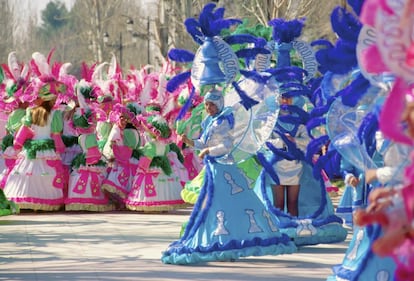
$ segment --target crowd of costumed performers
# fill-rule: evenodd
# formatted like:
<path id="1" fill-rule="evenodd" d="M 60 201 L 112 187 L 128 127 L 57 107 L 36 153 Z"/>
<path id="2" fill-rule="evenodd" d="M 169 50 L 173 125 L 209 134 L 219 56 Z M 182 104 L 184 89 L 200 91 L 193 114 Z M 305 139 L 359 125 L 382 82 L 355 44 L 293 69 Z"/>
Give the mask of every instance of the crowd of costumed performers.
<path id="1" fill-rule="evenodd" d="M 171 93 L 166 93 L 166 82 L 174 71 L 168 61 L 160 71 L 150 71 L 150 66 L 139 69 L 131 69 L 124 77 L 113 55 L 111 62 L 91 65 L 82 64 L 81 79 L 69 74 L 70 63 L 51 62 L 53 52 L 46 56 L 38 52 L 34 52 L 28 64 L 20 63 L 15 52 L 10 52 L 7 64 L 3 64 L 1 70 L 1 105 L 3 128 L 2 135 L 1 184 L 2 214 L 16 213 L 20 210 L 49 211 L 65 210 L 70 211 L 94 211 L 98 212 L 123 209 L 134 211 L 155 212 L 167 211 L 187 206 L 180 194 L 184 184 L 198 174 L 202 164 L 196 155 L 185 150 L 175 131 L 175 121 L 180 108 L 188 97 L 188 85 L 183 85 Z"/>
<path id="2" fill-rule="evenodd" d="M 293 20 L 275 19 L 269 22 L 270 28 L 260 27 L 250 30 L 246 27 L 234 28 L 236 24 L 242 25 L 242 21 L 237 19 L 224 19 L 224 10 L 211 3 L 204 7 L 198 19 L 190 18 L 185 21 L 186 30 L 200 47 L 195 54 L 188 50 L 174 49 L 169 52 L 169 58 L 174 61 L 192 64 L 190 69 L 171 78 L 166 89 L 174 90 L 180 84 L 191 80 L 192 87 L 190 97 L 198 93 L 204 98 L 202 106 L 207 114 L 201 124 L 201 135 L 193 137 L 183 130 L 181 138 L 184 143 L 198 151 L 205 165 L 198 176 L 184 186 L 183 198 L 194 205 L 190 218 L 183 225 L 180 238 L 170 244 L 162 254 L 162 263 L 183 264 L 221 260 L 232 260 L 248 256 L 275 255 L 295 252 L 298 246 L 311 244 L 340 242 L 345 240 L 347 232 L 340 217 L 336 216 L 320 170 L 318 174 L 312 170 L 314 157 L 307 157 L 307 148 L 311 135 L 305 126 L 310 119 L 308 110 L 314 106 L 312 96 L 318 82 L 314 77 L 318 70 L 316 58 L 311 45 L 298 39 L 302 32 L 305 20 Z M 291 65 L 291 55 L 294 51 L 302 60 L 301 66 Z M 186 104 L 177 119 L 186 119 Z"/>
<path id="3" fill-rule="evenodd" d="M 334 267 L 333 272 L 326 280 L 412 280 L 413 272 L 411 265 L 414 260 L 413 232 L 412 167 L 411 151 L 413 146 L 412 121 L 411 117 L 412 89 L 409 82 L 413 79 L 413 43 L 409 33 L 411 29 L 414 6 L 414 1 L 407 0 L 398 2 L 369 0 L 363 1 L 349 1 L 350 10 L 340 7 L 335 8 L 331 15 L 331 24 L 338 38 L 334 45 L 324 40 L 313 42 L 314 46 L 320 47 L 316 54 L 322 76 L 318 106 L 312 112 L 313 120 L 307 124 L 309 129 L 323 123 L 327 134 L 319 139 L 327 138 L 329 142 L 328 152 L 318 159 L 315 166 L 324 167 L 323 163 L 339 154 L 340 160 L 339 171 L 343 176 L 345 188 L 337 209 L 337 214 L 344 218 L 344 222 L 352 227 L 352 237 L 341 264 Z M 319 141 L 314 140 L 315 148 Z"/>
<path id="4" fill-rule="evenodd" d="M 28 64 L 20 63 L 15 52 L 11 52 L 0 73 L 0 120 L 4 126 L 1 133 L 0 215 L 9 215 L 26 209 L 38 211 L 92 211 L 127 210 L 143 212 L 161 212 L 192 206 L 192 212 L 177 231 L 178 238 L 162 251 L 161 262 L 171 264 L 189 264 L 213 261 L 227 261 L 249 256 L 292 254 L 301 246 L 345 241 L 349 229 L 352 236 L 341 263 L 334 267 L 328 280 L 412 280 L 414 256 L 413 229 L 414 196 L 411 152 L 414 141 L 413 93 L 414 45 L 411 38 L 414 9 L 414 1 L 348 0 L 347 6 L 335 7 L 331 14 L 331 25 L 338 39 L 333 43 L 324 39 L 308 42 L 300 40 L 306 19 L 287 20 L 280 18 L 270 20 L 267 25 L 250 26 L 247 21 L 224 17 L 225 9 L 213 3 L 205 4 L 198 18 L 189 18 L 184 22 L 187 32 L 199 46 L 198 50 L 171 49 L 165 63 L 159 71 L 149 66 L 122 72 L 114 55 L 109 63 L 83 64 L 80 79 L 70 74 L 70 63 L 52 62 L 53 51 L 48 56 L 35 52 Z M 332 188 L 329 178 L 342 175 L 345 186 L 336 210 L 327 191 Z"/>

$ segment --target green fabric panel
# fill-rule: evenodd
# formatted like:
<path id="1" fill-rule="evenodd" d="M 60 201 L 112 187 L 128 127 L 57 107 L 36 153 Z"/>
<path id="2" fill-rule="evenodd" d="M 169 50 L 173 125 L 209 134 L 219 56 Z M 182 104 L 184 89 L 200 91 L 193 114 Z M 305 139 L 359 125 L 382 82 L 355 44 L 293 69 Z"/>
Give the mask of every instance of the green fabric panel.
<path id="1" fill-rule="evenodd" d="M 147 142 L 143 148 L 144 155 L 149 157 L 152 158 L 156 155 L 156 151 L 155 144 L 153 142 L 149 142 L 148 144 Z"/>
<path id="2" fill-rule="evenodd" d="M 63 143 L 64 143 L 66 147 L 70 147 L 74 145 L 78 144 L 78 137 L 74 136 L 70 136 L 62 135 L 61 138 L 62 136 Z"/>
<path id="3" fill-rule="evenodd" d="M 99 132 L 102 137 L 102 138 L 106 140 L 108 137 L 112 128 L 112 123 L 108 122 L 103 122 L 99 127 Z"/>
<path id="4" fill-rule="evenodd" d="M 171 175 L 172 171 L 172 169 L 169 160 L 166 156 L 155 156 L 152 160 L 150 164 L 150 167 L 157 167 L 161 169 L 166 175 Z"/>
<path id="5" fill-rule="evenodd" d="M 2 151 L 5 151 L 8 147 L 13 146 L 14 136 L 12 134 L 8 134 L 4 136 L 2 140 L 1 147 Z"/>
<path id="6" fill-rule="evenodd" d="M 90 117 L 92 113 L 90 109 L 87 109 L 84 115 L 74 114 L 73 118 L 73 122 L 75 127 L 84 128 L 89 128 L 90 126 L 89 121 L 88 123 L 88 118 Z"/>
<path id="7" fill-rule="evenodd" d="M 80 153 L 72 160 L 71 167 L 76 169 L 80 167 L 81 166 L 86 166 L 86 160 L 85 155 L 84 153 Z M 91 166 L 106 167 L 107 165 L 107 163 L 102 160 L 100 160 L 95 164 Z"/>
<path id="8" fill-rule="evenodd" d="M 125 145 L 133 149 L 138 147 L 139 145 L 139 137 L 137 138 L 136 130 L 134 129 L 124 129 L 123 136 L 123 141 Z"/>
<path id="9" fill-rule="evenodd" d="M 97 139 L 95 134 L 90 134 L 86 136 L 85 142 L 85 146 L 87 149 L 93 147 L 98 147 L 98 144 Z"/>
<path id="10" fill-rule="evenodd" d="M 177 155 L 178 160 L 182 163 L 184 163 L 184 157 L 182 153 L 180 148 L 178 147 L 176 143 L 171 143 L 169 146 L 169 150 L 175 152 Z"/>
<path id="11" fill-rule="evenodd" d="M 25 112 L 25 115 L 22 120 L 22 124 L 28 127 L 30 127 L 32 123 L 31 108 L 27 108 Z"/>
<path id="12" fill-rule="evenodd" d="M 59 110 L 54 110 L 53 113 L 51 125 L 51 132 L 54 133 L 61 133 L 63 130 L 63 112 Z"/>
<path id="13" fill-rule="evenodd" d="M 26 110 L 24 109 L 16 109 L 9 115 L 8 120 L 6 125 L 6 129 L 11 133 L 13 134 L 19 129 L 22 124 L 22 120 L 25 116 L 26 114 Z"/>
<path id="14" fill-rule="evenodd" d="M 132 153 L 132 157 L 136 159 L 140 159 L 140 157 L 144 155 L 144 153 L 142 149 L 134 149 Z"/>
<path id="15" fill-rule="evenodd" d="M 98 142 L 98 147 L 100 151 L 102 151 L 107 141 L 107 139 L 104 139 L 96 141 Z"/>
<path id="16" fill-rule="evenodd" d="M 26 140 L 26 141 L 23 146 L 26 151 L 27 151 L 27 155 L 29 159 L 35 159 L 38 151 L 43 151 L 48 150 L 55 149 L 55 145 L 53 140 L 51 139 L 47 139 L 43 140 Z"/>

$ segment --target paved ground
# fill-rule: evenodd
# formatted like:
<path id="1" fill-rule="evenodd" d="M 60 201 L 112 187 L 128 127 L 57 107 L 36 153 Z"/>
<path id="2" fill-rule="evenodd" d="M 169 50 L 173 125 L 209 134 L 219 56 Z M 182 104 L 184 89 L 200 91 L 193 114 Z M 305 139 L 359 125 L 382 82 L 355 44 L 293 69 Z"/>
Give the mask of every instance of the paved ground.
<path id="1" fill-rule="evenodd" d="M 279 280 L 283 281 L 302 280 L 325 280 L 334 264 L 340 263 L 350 237 L 344 243 L 301 247 L 299 252 L 291 255 L 256 257 L 251 257 L 232 262 L 216 262 L 189 266 L 165 265 L 160 262 L 160 254 L 173 240 L 177 239 L 181 224 L 189 217 L 190 209 L 164 214 L 145 214 L 133 212 L 91 213 L 24 213 L 12 216 L 0 217 L 0 280 L 32 280 L 39 281 L 58 280 L 111 281 L 136 280 L 155 281 L 191 280 L 228 281 L 232 280 L 243 281 Z"/>

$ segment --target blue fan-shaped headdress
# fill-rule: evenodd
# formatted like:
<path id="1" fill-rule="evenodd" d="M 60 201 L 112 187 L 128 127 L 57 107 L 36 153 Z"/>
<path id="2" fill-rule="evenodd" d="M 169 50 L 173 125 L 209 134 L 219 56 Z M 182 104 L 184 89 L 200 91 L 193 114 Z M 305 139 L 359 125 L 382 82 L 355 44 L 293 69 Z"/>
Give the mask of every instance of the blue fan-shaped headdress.
<path id="1" fill-rule="evenodd" d="M 323 119 L 327 126 L 327 130 L 331 144 L 343 157 L 349 160 L 361 169 L 374 166 L 366 149 L 360 143 L 368 143 L 366 137 L 372 137 L 372 131 L 375 129 L 371 121 L 369 127 L 367 121 L 362 122 L 363 128 L 359 128 L 363 117 L 357 115 L 369 113 L 369 109 L 361 110 L 371 103 L 370 102 L 375 99 L 377 89 L 372 87 L 371 83 L 364 76 L 358 67 L 357 54 L 357 44 L 362 25 L 358 20 L 353 13 L 349 12 L 343 7 L 336 7 L 331 15 L 331 21 L 333 29 L 339 37 L 335 45 L 328 44 L 322 40 L 315 41 L 313 44 L 323 46 L 316 54 L 321 70 L 325 75 L 321 84 L 321 91 L 323 92 L 325 104 L 321 104 L 310 114 L 315 118 L 307 125 L 316 124 Z M 357 14 L 360 13 L 361 1 L 349 1 Z M 315 146 L 316 141 L 309 146 Z"/>
<path id="2" fill-rule="evenodd" d="M 192 63 L 191 69 L 172 78 L 167 85 L 167 90 L 173 92 L 181 84 L 190 79 L 195 89 L 205 85 L 215 85 L 223 83 L 227 86 L 231 84 L 233 86 L 240 97 L 240 103 L 247 109 L 258 103 L 251 98 L 239 87 L 235 81 L 236 76 L 240 74 L 239 63 L 239 59 L 252 57 L 256 54 L 270 52 L 262 48 L 243 48 L 234 53 L 231 45 L 236 44 L 255 43 L 257 38 L 251 35 L 246 34 L 242 34 L 223 36 L 224 30 L 243 21 L 236 19 L 224 19 L 224 8 L 216 8 L 216 4 L 208 3 L 202 10 L 198 19 L 190 18 L 185 21 L 185 25 L 188 32 L 195 42 L 201 45 L 195 54 L 186 50 L 176 49 L 172 49 L 168 55 L 171 60 L 186 63 Z M 182 117 L 189 106 L 184 105 L 178 119 Z M 194 94 L 194 88 L 188 100 L 191 104 L 191 99 Z"/>

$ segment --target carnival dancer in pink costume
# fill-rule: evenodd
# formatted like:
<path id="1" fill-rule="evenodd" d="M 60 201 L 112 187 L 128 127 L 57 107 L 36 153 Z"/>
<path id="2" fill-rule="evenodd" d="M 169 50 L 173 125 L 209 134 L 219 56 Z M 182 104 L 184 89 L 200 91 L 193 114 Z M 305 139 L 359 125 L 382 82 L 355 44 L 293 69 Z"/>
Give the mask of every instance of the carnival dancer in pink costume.
<path id="1" fill-rule="evenodd" d="M 138 121 L 135 117 L 139 112 L 139 108 L 131 102 L 125 106 L 120 104 L 114 106 L 110 119 L 114 124 L 108 138 L 103 150 L 103 154 L 111 163 L 111 169 L 107 177 L 102 184 L 102 190 L 110 194 L 110 197 L 117 202 L 119 208 L 124 208 L 124 202 L 131 189 L 134 176 L 138 167 L 138 161 L 143 152 L 139 150 L 141 142 L 140 134 L 137 129 L 140 126 Z"/>
<path id="2" fill-rule="evenodd" d="M 158 77 L 157 101 L 160 105 L 162 115 L 165 119 L 169 128 L 176 128 L 175 127 L 176 119 L 178 115 L 181 108 L 178 103 L 178 92 L 166 93 L 167 77 L 164 73 L 160 73 Z M 170 136 L 168 141 L 170 150 L 167 155 L 171 165 L 172 173 L 178 181 L 180 181 L 181 185 L 184 186 L 186 182 L 190 180 L 189 173 L 193 169 L 189 170 L 184 164 L 185 159 L 182 150 L 183 144 L 174 129 L 172 129 Z"/>
<path id="3" fill-rule="evenodd" d="M 171 131 L 166 121 L 160 114 L 156 115 L 156 110 L 149 114 L 150 116 L 146 118 L 140 116 L 139 119 L 143 127 L 148 138 L 146 143 L 143 148 L 144 156 L 140 158 L 137 173 L 134 179 L 132 188 L 125 202 L 128 209 L 136 211 L 152 212 L 167 211 L 179 208 L 186 206 L 180 195 L 182 188 L 181 181 L 173 173 L 168 155 L 170 151 L 170 146 L 167 139 L 171 136 Z"/>
<path id="4" fill-rule="evenodd" d="M 74 114 L 73 119 L 73 125 L 79 135 L 79 143 L 82 149 L 83 153 L 77 155 L 72 163 L 72 172 L 69 179 L 68 197 L 65 201 L 65 209 L 68 211 L 108 211 L 114 209 L 108 198 L 101 189 L 101 185 L 107 174 L 107 170 L 106 163 L 101 158 L 101 154 L 98 148 L 96 133 L 96 115 L 90 103 L 94 96 L 92 83 L 86 81 L 83 79 L 77 84 L 76 88 L 79 105 Z"/>
<path id="5" fill-rule="evenodd" d="M 13 147 L 13 140 L 15 134 L 22 124 L 22 118 L 25 116 L 28 103 L 21 102 L 20 98 L 28 84 L 30 73 L 27 63 L 23 65 L 18 62 L 15 52 L 11 52 L 8 57 L 8 65 L 3 65 L 2 69 L 4 73 L 4 79 L 1 85 L 1 104 L 2 116 L 1 120 L 5 119 L 6 123 L 1 127 L 5 129 L 2 133 L 1 151 L 0 178 L 0 188 L 3 189 L 8 176 L 13 168 L 17 158 L 17 153 Z"/>
<path id="6" fill-rule="evenodd" d="M 61 154 L 62 162 L 65 170 L 65 174 L 66 182 L 68 184 L 69 180 L 69 176 L 71 172 L 71 168 L 72 162 L 75 157 L 83 151 L 78 143 L 78 135 L 75 128 L 71 125 L 74 112 L 76 107 L 73 108 L 69 105 L 63 109 L 63 119 L 64 125 L 62 135 L 62 140 L 65 146 L 64 152 Z M 67 193 L 68 185 L 67 184 L 64 189 L 65 194 L 65 198 L 67 197 Z"/>
<path id="7" fill-rule="evenodd" d="M 27 100 L 32 103 L 32 107 L 28 108 L 24 123 L 20 128 L 15 137 L 13 145 L 16 150 L 21 150 L 16 163 L 7 180 L 4 190 L 7 197 L 17 203 L 20 209 L 26 209 L 50 211 L 58 210 L 62 207 L 64 202 L 63 189 L 64 185 L 63 170 L 60 155 L 64 147 L 61 138 L 61 134 L 63 127 L 62 112 L 53 109 L 58 93 L 66 90 L 66 85 L 56 80 L 57 76 L 49 66 L 49 63 L 43 55 L 37 52 L 32 55 L 32 66 L 33 70 L 38 76 L 31 81 L 29 88 L 26 92 L 31 96 L 26 96 Z"/>

